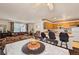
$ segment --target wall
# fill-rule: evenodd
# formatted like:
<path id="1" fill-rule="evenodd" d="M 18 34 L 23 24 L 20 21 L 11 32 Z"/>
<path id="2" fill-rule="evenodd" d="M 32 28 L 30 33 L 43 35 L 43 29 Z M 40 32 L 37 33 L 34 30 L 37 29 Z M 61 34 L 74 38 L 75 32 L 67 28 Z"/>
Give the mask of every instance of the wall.
<path id="1" fill-rule="evenodd" d="M 34 32 L 38 31 L 38 30 L 42 32 L 44 31 L 43 22 L 44 21 L 41 20 L 37 21 L 33 23 L 28 23 L 28 30 L 29 28 L 28 32 L 29 32 L 33 29 Z M 7 26 L 6 30 L 9 30 L 10 32 L 10 26 L 11 28 L 10 23 L 9 21 L 0 20 L 0 24 L 2 25 L 2 24 Z"/>
<path id="2" fill-rule="evenodd" d="M 44 26 L 42 25 L 44 25 L 42 20 L 38 20 L 40 21 L 36 21 L 34 25 L 34 32 L 39 31 L 43 32 L 44 30 Z"/>
<path id="3" fill-rule="evenodd" d="M 29 23 L 28 26 L 28 32 L 32 31 L 33 33 L 34 31 L 34 23 Z"/>
<path id="4" fill-rule="evenodd" d="M 10 32 L 10 23 L 9 22 L 4 20 L 0 20 L 0 25 L 6 25 L 6 30 L 9 30 Z"/>

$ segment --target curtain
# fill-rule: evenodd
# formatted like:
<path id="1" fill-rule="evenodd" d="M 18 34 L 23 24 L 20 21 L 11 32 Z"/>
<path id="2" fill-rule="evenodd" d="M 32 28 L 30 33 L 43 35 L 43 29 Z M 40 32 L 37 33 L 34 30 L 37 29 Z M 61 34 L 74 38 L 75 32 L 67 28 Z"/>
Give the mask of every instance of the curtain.
<path id="1" fill-rule="evenodd" d="M 11 32 L 14 32 L 14 22 L 10 22 L 11 27 L 10 28 Z"/>

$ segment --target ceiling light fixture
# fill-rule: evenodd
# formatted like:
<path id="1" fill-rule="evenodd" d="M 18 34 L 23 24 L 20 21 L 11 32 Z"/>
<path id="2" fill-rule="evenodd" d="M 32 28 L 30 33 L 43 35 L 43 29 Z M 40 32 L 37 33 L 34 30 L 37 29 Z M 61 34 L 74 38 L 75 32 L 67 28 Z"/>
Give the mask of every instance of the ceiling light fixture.
<path id="1" fill-rule="evenodd" d="M 54 6 L 53 3 L 47 3 L 47 7 L 48 6 L 50 10 L 53 10 Z"/>
<path id="2" fill-rule="evenodd" d="M 54 8 L 54 4 L 52 3 L 45 3 L 46 6 L 51 10 L 55 9 Z M 41 5 L 41 3 L 36 3 L 35 6 L 36 7 Z"/>

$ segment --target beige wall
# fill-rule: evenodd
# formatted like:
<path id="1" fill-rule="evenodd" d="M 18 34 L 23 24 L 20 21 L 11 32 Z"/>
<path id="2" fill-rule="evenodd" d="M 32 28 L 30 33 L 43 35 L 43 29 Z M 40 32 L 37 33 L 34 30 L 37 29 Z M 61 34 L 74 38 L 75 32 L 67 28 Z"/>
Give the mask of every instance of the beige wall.
<path id="1" fill-rule="evenodd" d="M 37 22 L 28 24 L 28 30 L 29 28 L 28 32 L 30 32 L 33 28 L 34 30 L 34 34 L 36 31 L 40 31 L 43 32 L 44 31 L 43 22 L 44 21 L 35 21 Z"/>
<path id="2" fill-rule="evenodd" d="M 28 26 L 28 32 L 33 31 L 34 33 L 34 24 L 33 23 L 29 23 Z"/>
<path id="3" fill-rule="evenodd" d="M 0 20 L 0 25 L 6 25 L 6 30 L 9 30 L 10 32 L 10 22 L 8 21 Z"/>
<path id="4" fill-rule="evenodd" d="M 43 22 L 42 20 L 38 21 L 37 21 L 34 26 L 35 31 L 38 31 L 43 32 L 44 31 Z"/>

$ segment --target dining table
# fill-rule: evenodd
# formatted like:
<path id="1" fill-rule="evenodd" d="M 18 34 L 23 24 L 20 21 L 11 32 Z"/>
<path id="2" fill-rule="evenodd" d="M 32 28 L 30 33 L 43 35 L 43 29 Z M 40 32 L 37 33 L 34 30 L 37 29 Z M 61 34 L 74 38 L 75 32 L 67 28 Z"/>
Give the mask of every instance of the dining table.
<path id="1" fill-rule="evenodd" d="M 20 41 L 8 44 L 6 44 L 6 45 L 3 52 L 4 52 L 5 55 L 27 55 L 29 54 L 25 54 L 22 50 L 23 46 L 27 43 L 30 42 L 30 39 L 27 39 Z M 40 41 L 38 41 L 44 44 L 45 46 L 45 47 L 44 51 L 37 55 L 70 55 L 69 51 L 70 50 L 66 49 L 53 45 Z M 31 55 L 33 55 L 32 53 Z"/>

